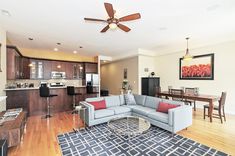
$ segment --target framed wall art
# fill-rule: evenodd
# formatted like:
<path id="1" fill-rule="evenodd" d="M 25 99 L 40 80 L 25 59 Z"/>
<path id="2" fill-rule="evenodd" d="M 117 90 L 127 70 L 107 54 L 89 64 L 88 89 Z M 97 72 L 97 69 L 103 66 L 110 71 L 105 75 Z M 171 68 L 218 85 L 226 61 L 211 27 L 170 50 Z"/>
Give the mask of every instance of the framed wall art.
<path id="1" fill-rule="evenodd" d="M 194 56 L 192 60 L 188 61 L 184 61 L 183 58 L 180 58 L 179 63 L 179 76 L 180 80 L 214 80 L 214 54 L 212 53 L 210 54 L 200 55 Z"/>

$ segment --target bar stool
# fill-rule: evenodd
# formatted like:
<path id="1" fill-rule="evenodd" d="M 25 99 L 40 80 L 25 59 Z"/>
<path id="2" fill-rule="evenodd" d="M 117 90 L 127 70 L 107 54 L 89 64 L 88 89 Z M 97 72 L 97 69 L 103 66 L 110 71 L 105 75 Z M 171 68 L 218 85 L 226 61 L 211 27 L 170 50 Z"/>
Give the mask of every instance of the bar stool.
<path id="1" fill-rule="evenodd" d="M 50 106 L 51 108 L 50 103 L 50 98 L 52 97 L 59 96 L 55 94 L 50 94 L 50 92 L 49 87 L 45 86 L 42 86 L 39 88 L 40 92 L 40 97 L 45 97 L 47 101 L 47 113 L 44 118 L 49 118 L 53 116 L 50 114 Z"/>
<path id="2" fill-rule="evenodd" d="M 75 87 L 73 86 L 67 86 L 67 93 L 68 95 L 73 97 L 73 102 L 72 106 L 73 104 L 73 109 L 72 114 L 76 113 L 77 112 L 76 109 L 76 96 L 79 95 L 83 95 L 80 93 L 76 93 L 75 91 Z"/>

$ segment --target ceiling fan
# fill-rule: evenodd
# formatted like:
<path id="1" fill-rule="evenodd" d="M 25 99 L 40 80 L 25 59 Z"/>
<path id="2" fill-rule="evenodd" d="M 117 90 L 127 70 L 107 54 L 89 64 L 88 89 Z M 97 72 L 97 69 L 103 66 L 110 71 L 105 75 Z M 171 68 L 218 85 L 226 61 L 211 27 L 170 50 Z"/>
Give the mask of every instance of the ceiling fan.
<path id="1" fill-rule="evenodd" d="M 102 33 L 106 32 L 109 28 L 112 29 L 116 29 L 118 27 L 122 30 L 126 32 L 129 32 L 131 29 L 124 25 L 119 22 L 122 22 L 134 20 L 142 18 L 141 17 L 140 13 L 137 13 L 129 15 L 119 18 L 115 17 L 115 10 L 113 8 L 112 4 L 108 3 L 104 3 L 105 8 L 107 13 L 109 17 L 107 20 L 98 19 L 90 18 L 84 18 L 84 20 L 91 21 L 95 21 L 104 22 L 108 24 L 108 25 L 101 30 L 101 34 Z"/>

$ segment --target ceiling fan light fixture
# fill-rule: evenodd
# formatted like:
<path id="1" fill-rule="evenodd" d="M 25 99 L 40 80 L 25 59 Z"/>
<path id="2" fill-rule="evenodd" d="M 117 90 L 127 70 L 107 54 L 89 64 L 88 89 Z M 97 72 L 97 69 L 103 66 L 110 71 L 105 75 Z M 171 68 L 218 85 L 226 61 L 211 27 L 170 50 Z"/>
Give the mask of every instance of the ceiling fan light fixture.
<path id="1" fill-rule="evenodd" d="M 110 23 L 109 26 L 110 29 L 116 29 L 117 28 L 117 24 L 115 23 Z"/>

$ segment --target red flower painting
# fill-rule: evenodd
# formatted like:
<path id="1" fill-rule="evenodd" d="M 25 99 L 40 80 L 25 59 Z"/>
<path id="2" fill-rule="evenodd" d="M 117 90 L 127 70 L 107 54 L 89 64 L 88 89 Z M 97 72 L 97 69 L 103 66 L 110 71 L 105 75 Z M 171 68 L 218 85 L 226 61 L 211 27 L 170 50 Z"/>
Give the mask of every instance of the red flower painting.
<path id="1" fill-rule="evenodd" d="M 189 80 L 213 80 L 214 78 L 214 54 L 212 53 L 213 54 L 198 55 L 193 57 L 193 59 L 187 61 L 182 58 L 180 58 L 180 79 Z"/>
<path id="2" fill-rule="evenodd" d="M 189 77 L 211 77 L 211 65 L 209 64 L 197 64 L 199 65 L 183 66 L 182 69 L 182 77 L 186 77 L 184 78 Z"/>

